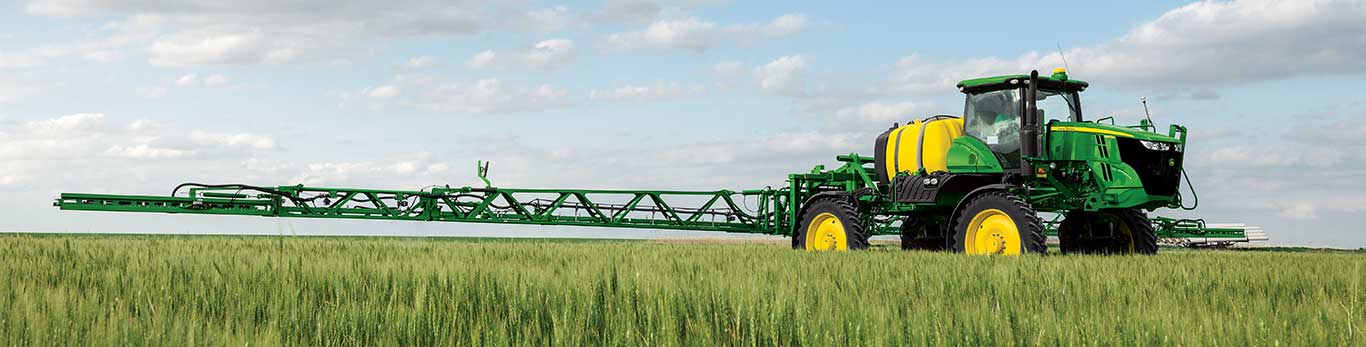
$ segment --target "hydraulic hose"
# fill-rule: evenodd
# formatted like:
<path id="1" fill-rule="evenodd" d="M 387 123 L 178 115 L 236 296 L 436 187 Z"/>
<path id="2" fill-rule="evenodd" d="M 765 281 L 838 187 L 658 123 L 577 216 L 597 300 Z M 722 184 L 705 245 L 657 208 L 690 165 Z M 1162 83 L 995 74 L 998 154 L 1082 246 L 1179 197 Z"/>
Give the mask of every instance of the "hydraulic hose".
<path id="1" fill-rule="evenodd" d="M 1184 178 L 1191 193 L 1193 200 L 1193 205 L 1188 208 L 1182 204 L 1181 208 L 1185 210 L 1193 210 L 1198 207 L 1199 199 L 1195 189 L 1186 171 L 1182 167 L 1181 173 Z"/>
<path id="2" fill-rule="evenodd" d="M 251 185 L 239 184 L 226 184 L 212 185 L 199 183 L 187 182 L 176 186 L 171 195 L 175 196 L 181 188 L 188 187 L 195 187 L 217 189 L 229 189 L 248 190 L 253 190 L 289 199 L 297 205 L 307 210 L 312 210 L 304 203 L 311 200 L 304 200 L 298 197 L 276 189 Z"/>

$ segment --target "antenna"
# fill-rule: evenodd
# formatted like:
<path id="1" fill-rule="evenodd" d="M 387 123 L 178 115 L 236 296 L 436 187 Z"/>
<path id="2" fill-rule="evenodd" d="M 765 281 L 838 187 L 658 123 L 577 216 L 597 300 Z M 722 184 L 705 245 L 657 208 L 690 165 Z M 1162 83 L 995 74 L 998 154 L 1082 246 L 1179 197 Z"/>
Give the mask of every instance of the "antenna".
<path id="1" fill-rule="evenodd" d="M 1068 64 L 1063 51 L 1060 45 L 1060 43 L 1055 42 L 1056 45 L 1059 53 L 1064 65 L 1064 69 L 1066 69 L 1068 74 L 1071 75 L 1075 75 L 1075 74 Z"/>
<path id="2" fill-rule="evenodd" d="M 1143 106 L 1145 113 L 1145 117 L 1146 117 L 1149 124 L 1154 124 L 1152 120 L 1148 109 L 1146 95 L 1145 97 L 1141 97 L 1141 102 Z"/>

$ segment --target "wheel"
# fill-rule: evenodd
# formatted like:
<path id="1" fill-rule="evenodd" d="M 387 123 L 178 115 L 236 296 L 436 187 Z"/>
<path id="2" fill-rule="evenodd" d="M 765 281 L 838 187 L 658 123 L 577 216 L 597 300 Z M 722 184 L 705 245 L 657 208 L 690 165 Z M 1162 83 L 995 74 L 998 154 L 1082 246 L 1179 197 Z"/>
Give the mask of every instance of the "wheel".
<path id="1" fill-rule="evenodd" d="M 971 254 L 989 254 L 1018 255 L 1026 253 L 1046 253 L 1045 238 L 1041 221 L 1031 206 L 1016 195 L 1003 191 L 995 191 L 981 194 L 969 200 L 958 214 L 953 226 L 953 238 L 949 245 L 953 251 Z"/>
<path id="2" fill-rule="evenodd" d="M 1089 225 L 1096 216 L 1092 216 L 1092 213 L 1074 211 L 1066 214 L 1063 220 L 1058 226 L 1058 230 L 1059 246 L 1062 253 L 1067 254 L 1087 254 L 1100 253 L 1103 247 L 1098 246 L 1099 243 L 1094 240 L 1090 235 L 1090 227 Z"/>
<path id="3" fill-rule="evenodd" d="M 1158 247 L 1158 240 L 1154 227 L 1144 211 L 1137 209 L 1118 209 L 1092 213 L 1075 211 L 1068 213 L 1064 220 L 1059 226 L 1060 247 L 1064 253 L 1075 254 L 1156 254 Z"/>
<path id="4" fill-rule="evenodd" d="M 833 197 L 825 197 L 811 201 L 805 208 L 794 236 L 794 248 L 810 251 L 845 250 L 867 249 L 868 245 L 868 237 L 863 225 L 861 215 L 852 199 Z"/>
<path id="5" fill-rule="evenodd" d="M 947 248 L 947 241 L 945 235 L 943 217 L 919 216 L 911 216 L 903 219 L 900 229 L 901 239 L 901 248 L 904 250 L 919 250 L 942 251 Z"/>

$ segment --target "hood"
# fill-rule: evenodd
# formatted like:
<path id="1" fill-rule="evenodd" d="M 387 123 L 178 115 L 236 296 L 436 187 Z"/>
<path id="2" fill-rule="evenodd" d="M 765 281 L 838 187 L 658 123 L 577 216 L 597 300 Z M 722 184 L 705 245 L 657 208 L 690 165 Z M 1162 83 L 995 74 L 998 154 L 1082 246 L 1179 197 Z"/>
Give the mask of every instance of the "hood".
<path id="1" fill-rule="evenodd" d="M 1175 143 L 1181 143 L 1180 139 L 1170 136 L 1136 128 L 1087 122 L 1056 122 L 1051 125 L 1050 131 L 1064 131 L 1093 133 L 1109 135 L 1120 137 L 1134 138 L 1139 140 Z"/>

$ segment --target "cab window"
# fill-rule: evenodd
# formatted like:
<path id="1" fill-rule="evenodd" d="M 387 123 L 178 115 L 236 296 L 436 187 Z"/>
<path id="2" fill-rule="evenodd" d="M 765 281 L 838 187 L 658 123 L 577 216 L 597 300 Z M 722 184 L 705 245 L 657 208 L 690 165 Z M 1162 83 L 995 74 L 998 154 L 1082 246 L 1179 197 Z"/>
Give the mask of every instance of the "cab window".
<path id="1" fill-rule="evenodd" d="M 1019 89 L 1010 89 L 972 94 L 968 95 L 965 113 L 965 133 L 982 141 L 994 152 L 998 154 L 1003 166 L 1010 167 L 1018 165 L 1020 154 L 1021 93 Z"/>
<path id="2" fill-rule="evenodd" d="M 1040 116 L 1044 123 L 1047 124 L 1052 121 L 1072 121 L 1077 118 L 1075 113 L 1076 105 L 1076 94 L 1069 92 L 1062 92 L 1050 90 L 1040 89 L 1036 101 L 1036 108 L 1038 108 Z"/>

